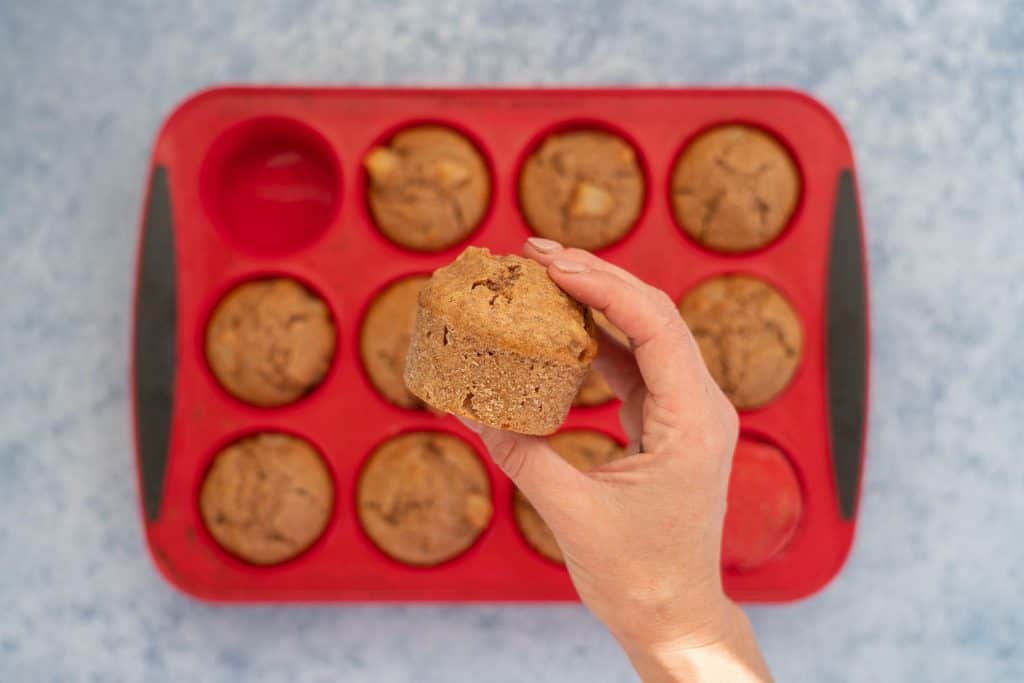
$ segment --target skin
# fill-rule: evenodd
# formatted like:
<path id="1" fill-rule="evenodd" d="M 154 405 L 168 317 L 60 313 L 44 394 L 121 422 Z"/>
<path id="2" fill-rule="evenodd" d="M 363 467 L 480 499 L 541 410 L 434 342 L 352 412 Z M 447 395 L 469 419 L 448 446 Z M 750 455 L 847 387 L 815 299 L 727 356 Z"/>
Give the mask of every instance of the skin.
<path id="1" fill-rule="evenodd" d="M 644 682 L 767 682 L 772 680 L 746 615 L 724 595 L 720 571 L 720 552 L 730 466 L 738 434 L 738 415 L 708 373 L 697 346 L 670 296 L 584 250 L 566 249 L 551 240 L 531 238 L 523 253 L 546 267 L 553 281 L 574 298 L 599 310 L 631 340 L 628 348 L 604 334 L 595 364 L 623 402 L 619 417 L 630 440 L 629 456 L 584 474 L 556 455 L 542 438 L 520 435 L 466 422 L 481 437 L 494 460 L 524 493 L 554 533 L 580 598 L 620 642 Z"/>

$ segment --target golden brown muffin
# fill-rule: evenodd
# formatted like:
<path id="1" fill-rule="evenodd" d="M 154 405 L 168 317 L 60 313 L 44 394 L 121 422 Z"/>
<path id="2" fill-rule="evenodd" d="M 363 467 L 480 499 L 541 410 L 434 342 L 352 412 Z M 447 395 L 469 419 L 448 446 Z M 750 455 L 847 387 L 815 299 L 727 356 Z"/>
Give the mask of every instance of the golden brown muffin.
<path id="1" fill-rule="evenodd" d="M 709 279 L 688 293 L 679 305 L 681 314 L 697 340 L 705 362 L 717 383 L 738 409 L 749 409 L 765 405 L 774 399 L 790 382 L 801 360 L 803 345 L 803 334 L 800 320 L 789 302 L 776 290 L 762 280 L 750 276 L 736 275 Z"/>
<path id="2" fill-rule="evenodd" d="M 401 130 L 385 145 L 373 148 L 363 162 L 369 177 L 368 199 L 375 222 L 383 234 L 398 245 L 420 251 L 439 251 L 463 241 L 475 229 L 485 215 L 490 196 L 490 176 L 483 158 L 474 145 L 462 135 L 448 128 L 432 125 L 422 125 Z"/>
<path id="3" fill-rule="evenodd" d="M 205 525 L 217 543 L 229 552 L 253 564 L 266 565 L 279 563 L 299 555 L 320 537 L 327 525 L 333 508 L 334 486 L 326 465 L 313 447 L 303 439 L 278 433 L 265 433 L 239 439 L 217 454 L 204 480 L 200 491 L 200 512 Z"/>
<path id="4" fill-rule="evenodd" d="M 559 433 L 549 438 L 549 442 L 555 452 L 577 469 L 585 472 L 600 467 L 624 456 L 626 452 L 619 443 L 603 433 L 587 430 L 573 430 Z M 542 555 L 555 562 L 564 564 L 563 556 L 551 531 L 534 508 L 522 493 L 517 488 L 514 495 L 514 514 L 518 525 L 529 545 Z"/>
<path id="5" fill-rule="evenodd" d="M 205 349 L 210 368 L 221 386 L 241 401 L 263 407 L 281 406 L 297 400 L 317 386 L 328 372 L 335 350 L 336 331 L 326 304 L 317 296 L 295 281 L 287 278 L 275 278 L 247 282 L 235 287 L 217 305 L 207 327 Z"/>
<path id="6" fill-rule="evenodd" d="M 402 435 L 387 441 L 372 454 L 360 476 L 357 495 L 359 520 L 369 537 L 383 552 L 404 563 L 425 566 L 434 565 L 457 556 L 470 547 L 489 524 L 493 511 L 489 479 L 483 466 L 470 446 L 454 436 L 438 432 L 416 432 Z"/>
<path id="7" fill-rule="evenodd" d="M 419 293 L 430 277 L 425 275 L 417 275 L 404 278 L 390 285 L 374 299 L 363 321 L 360 338 L 360 351 L 363 364 L 374 387 L 390 402 L 398 406 L 408 408 L 420 408 L 424 403 L 406 388 L 403 376 L 410 339 L 415 324 Z"/>
<path id="8" fill-rule="evenodd" d="M 574 405 L 587 407 L 601 405 L 610 401 L 615 398 L 615 393 L 605 379 L 595 368 L 591 368 L 585 377 L 574 401 Z M 597 327 L 627 347 L 629 347 L 629 340 L 619 329 L 610 323 L 605 315 L 596 309 L 591 309 L 591 313 Z"/>
<path id="9" fill-rule="evenodd" d="M 787 150 L 772 136 L 758 129 L 741 125 L 723 125 L 703 133 L 686 148 L 677 163 L 672 178 L 672 200 L 676 217 L 685 232 L 705 247 L 726 252 L 744 252 L 759 248 L 773 241 L 789 222 L 799 199 L 801 181 L 797 167 Z"/>
<path id="10" fill-rule="evenodd" d="M 588 310 L 557 287 L 540 264 L 518 256 L 493 256 L 488 250 L 470 246 L 455 262 L 436 271 L 419 295 L 419 309 L 406 363 L 405 382 L 410 391 L 433 407 L 500 428 L 530 434 L 546 434 L 555 431 L 564 419 L 597 351 L 596 333 Z"/>
<path id="11" fill-rule="evenodd" d="M 621 239 L 634 225 L 641 211 L 644 195 L 643 175 L 634 150 L 630 144 L 618 136 L 598 130 L 583 130 L 550 135 L 525 163 L 519 182 L 520 202 L 526 219 L 535 233 L 570 246 L 593 250 L 607 246 Z"/>

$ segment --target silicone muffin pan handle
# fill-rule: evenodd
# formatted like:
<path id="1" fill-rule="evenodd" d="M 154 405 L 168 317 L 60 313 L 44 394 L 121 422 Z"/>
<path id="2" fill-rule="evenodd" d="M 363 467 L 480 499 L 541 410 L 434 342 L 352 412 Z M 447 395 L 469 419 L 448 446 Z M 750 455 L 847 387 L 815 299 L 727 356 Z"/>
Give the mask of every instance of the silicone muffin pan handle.
<path id="1" fill-rule="evenodd" d="M 136 398 L 136 429 L 144 509 L 149 520 L 154 521 L 159 517 L 169 453 L 176 361 L 178 309 L 173 217 L 167 168 L 157 164 L 152 175 L 144 218 L 136 306 L 134 387 Z"/>
<path id="2" fill-rule="evenodd" d="M 867 316 L 865 262 L 856 186 L 852 169 L 842 169 L 838 176 L 831 232 L 827 302 L 827 352 L 829 423 L 834 472 L 842 518 L 850 521 L 855 517 L 862 464 L 866 411 L 867 365 Z"/>

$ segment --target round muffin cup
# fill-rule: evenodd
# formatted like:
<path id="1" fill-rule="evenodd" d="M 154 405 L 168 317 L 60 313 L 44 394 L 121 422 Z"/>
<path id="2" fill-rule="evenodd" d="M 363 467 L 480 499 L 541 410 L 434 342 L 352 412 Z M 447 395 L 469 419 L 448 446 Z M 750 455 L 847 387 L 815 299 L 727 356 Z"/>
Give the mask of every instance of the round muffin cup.
<path id="1" fill-rule="evenodd" d="M 727 510 L 724 523 L 722 550 L 722 564 L 725 569 L 737 572 L 749 572 L 757 569 L 770 561 L 786 548 L 797 532 L 803 513 L 803 496 L 800 483 L 791 461 L 780 448 L 766 441 L 743 434 L 739 440 L 734 456 L 727 498 Z"/>
<path id="2" fill-rule="evenodd" d="M 330 144 L 318 131 L 296 120 L 280 117 L 250 119 L 225 131 L 211 146 L 200 171 L 200 193 L 207 211 L 217 228 L 225 238 L 242 248 L 266 255 L 279 255 L 299 250 L 316 242 L 334 221 L 340 208 L 342 182 L 339 162 Z"/>

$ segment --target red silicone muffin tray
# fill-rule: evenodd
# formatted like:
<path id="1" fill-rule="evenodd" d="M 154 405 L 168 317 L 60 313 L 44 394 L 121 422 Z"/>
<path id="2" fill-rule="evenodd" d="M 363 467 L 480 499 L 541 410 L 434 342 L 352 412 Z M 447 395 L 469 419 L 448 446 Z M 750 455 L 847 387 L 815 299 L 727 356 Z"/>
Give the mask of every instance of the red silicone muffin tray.
<path id="1" fill-rule="evenodd" d="M 513 487 L 486 456 L 478 439 L 450 417 L 394 407 L 376 393 L 361 366 L 358 351 L 359 327 L 369 302 L 385 285 L 405 275 L 430 272 L 454 259 L 469 243 L 516 254 L 531 234 L 517 204 L 517 179 L 524 158 L 547 134 L 561 129 L 597 127 L 617 133 L 634 145 L 645 173 L 646 195 L 641 217 L 627 237 L 599 253 L 678 298 L 711 275 L 748 272 L 772 283 L 791 301 L 804 324 L 805 352 L 796 376 L 781 396 L 764 408 L 740 413 L 744 436 L 773 443 L 789 456 L 803 491 L 803 516 L 789 545 L 757 570 L 724 573 L 727 593 L 742 601 L 789 601 L 823 587 L 842 567 L 854 535 L 866 418 L 868 340 L 866 272 L 852 152 L 840 124 L 826 108 L 806 95 L 792 91 L 727 89 L 467 90 L 227 87 L 202 92 L 183 103 L 168 119 L 156 140 L 142 225 L 135 324 L 134 389 L 138 464 L 147 539 L 155 562 L 170 582 L 191 595 L 216 601 L 552 601 L 577 599 L 565 569 L 534 553 L 520 534 L 512 515 Z M 417 568 L 392 560 L 376 548 L 359 526 L 354 497 L 360 468 L 375 447 L 389 437 L 414 429 L 452 432 L 475 446 L 491 478 L 495 514 L 490 525 L 467 553 L 433 568 Z M 307 552 L 278 566 L 254 567 L 222 550 L 205 529 L 198 511 L 198 489 L 215 453 L 241 435 L 278 430 L 304 437 L 319 449 L 330 468 L 336 488 L 334 514 L 324 534 Z M 232 398 L 216 382 L 202 354 L 205 323 L 219 298 L 240 282 L 268 275 L 292 276 L 319 294 L 331 309 L 338 332 L 336 358 L 322 385 L 297 403 L 276 409 L 259 409 Z M 671 209 L 668 183 L 675 160 L 691 138 L 708 127 L 731 121 L 755 125 L 775 135 L 791 152 L 803 177 L 800 204 L 782 236 L 766 248 L 744 255 L 728 255 L 701 248 L 680 231 Z M 491 207 L 478 229 L 463 243 L 439 253 L 417 253 L 394 245 L 378 232 L 368 211 L 363 160 L 369 150 L 404 127 L 427 122 L 449 126 L 468 136 L 486 156 L 492 176 Z M 623 438 L 615 404 L 573 409 L 564 428 L 591 428 Z M 271 161 L 284 153 L 290 160 L 284 169 Z"/>

